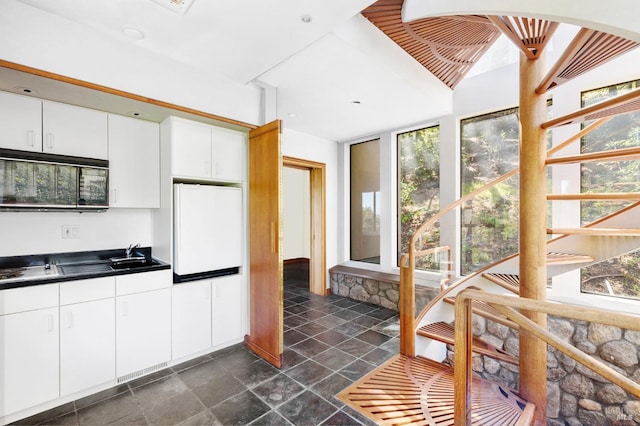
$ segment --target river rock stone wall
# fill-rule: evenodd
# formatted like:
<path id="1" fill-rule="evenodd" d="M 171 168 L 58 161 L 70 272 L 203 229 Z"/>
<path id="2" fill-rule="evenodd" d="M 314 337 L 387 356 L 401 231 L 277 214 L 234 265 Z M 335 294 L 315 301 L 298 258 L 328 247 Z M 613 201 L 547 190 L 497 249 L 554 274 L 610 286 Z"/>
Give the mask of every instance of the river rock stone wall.
<path id="1" fill-rule="evenodd" d="M 579 425 L 600 426 L 604 425 L 633 426 L 640 424 L 640 401 L 628 393 L 549 345 L 547 360 L 547 392 L 548 404 L 547 409 L 548 425 L 553 426 L 565 425 L 575 426 Z M 640 332 L 592 323 L 548 316 L 548 330 L 581 350 L 604 362 L 608 366 L 636 382 L 640 384 L 640 366 L 639 362 L 640 340 Z M 519 356 L 518 331 L 474 314 L 473 329 L 474 334 L 484 341 L 515 356 Z M 517 390 L 519 367 L 499 361 L 486 356 L 473 356 L 473 369 L 483 377 Z M 453 353 L 449 347 L 448 361 L 453 362 Z M 521 357 L 520 362 L 526 362 L 526 357 Z"/>
<path id="2" fill-rule="evenodd" d="M 353 299 L 378 305 L 392 310 L 399 311 L 399 282 L 385 281 L 367 278 L 342 273 L 330 272 L 330 284 L 332 293 L 342 296 L 349 297 Z M 439 294 L 439 289 L 422 286 L 416 286 L 416 312 L 418 313 L 432 300 Z"/>

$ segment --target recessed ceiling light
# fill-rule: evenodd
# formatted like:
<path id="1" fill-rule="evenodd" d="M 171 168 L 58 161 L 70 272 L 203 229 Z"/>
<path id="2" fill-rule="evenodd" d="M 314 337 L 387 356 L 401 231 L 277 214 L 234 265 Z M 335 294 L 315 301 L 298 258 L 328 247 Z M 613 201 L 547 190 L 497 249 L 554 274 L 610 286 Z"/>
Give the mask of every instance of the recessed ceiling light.
<path id="1" fill-rule="evenodd" d="M 122 30 L 123 34 L 129 38 L 133 40 L 141 40 L 145 38 L 145 34 L 139 29 L 135 27 L 131 26 L 125 26 Z"/>
<path id="2" fill-rule="evenodd" d="M 35 94 L 36 92 L 36 91 L 28 87 L 20 86 L 15 86 L 14 88 L 18 93 L 31 94 Z"/>
<path id="3" fill-rule="evenodd" d="M 303 14 L 301 17 L 301 21 L 304 23 L 310 23 L 312 20 L 312 16 L 309 14 Z"/>
<path id="4" fill-rule="evenodd" d="M 165 7 L 174 12 L 184 15 L 187 11 L 190 6 L 193 2 L 193 0 L 151 0 Z M 209 0 L 204 0 L 207 1 Z"/>
<path id="5" fill-rule="evenodd" d="M 287 114 L 289 117 L 295 117 L 296 115 L 296 113 L 292 112 L 291 112 Z"/>

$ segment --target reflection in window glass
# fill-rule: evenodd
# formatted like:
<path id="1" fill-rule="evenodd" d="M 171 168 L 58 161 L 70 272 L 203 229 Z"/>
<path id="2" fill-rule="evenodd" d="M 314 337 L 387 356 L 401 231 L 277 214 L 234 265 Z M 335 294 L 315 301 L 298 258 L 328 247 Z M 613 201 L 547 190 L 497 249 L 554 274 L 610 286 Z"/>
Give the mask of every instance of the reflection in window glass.
<path id="1" fill-rule="evenodd" d="M 465 275 L 473 272 L 492 262 L 505 257 L 518 251 L 519 180 L 515 176 L 492 187 L 462 206 L 461 217 L 461 273 Z M 461 193 L 463 197 L 519 166 L 519 126 L 516 108 L 463 120 L 461 124 Z"/>
<path id="2" fill-rule="evenodd" d="M 440 208 L 440 126 L 434 126 L 413 131 L 402 133 L 397 135 L 398 155 L 398 206 L 399 210 L 398 219 L 399 258 L 402 254 L 408 252 L 408 246 L 415 231 L 430 217 L 437 213 Z M 422 245 L 417 249 L 422 249 L 440 246 L 439 221 L 433 228 L 422 235 Z M 416 269 L 431 270 L 440 268 L 432 255 L 425 258 L 416 258 Z"/>
<path id="3" fill-rule="evenodd" d="M 587 292 L 621 297 L 640 298 L 640 253 L 634 252 L 587 267 L 582 269 L 582 291 Z M 628 160 L 626 161 L 591 162 L 581 164 L 581 192 L 592 193 L 640 192 L 640 160 Z M 631 112 L 616 116 L 600 127 L 581 139 L 582 152 L 595 152 L 640 146 L 640 112 Z M 630 202 L 589 200 L 581 202 L 581 218 L 583 225 L 614 212 L 631 203 Z M 618 96 L 640 87 L 640 80 L 629 82 L 583 92 L 581 102 L 584 107 Z M 585 122 L 583 126 L 590 124 Z"/>
<path id="4" fill-rule="evenodd" d="M 379 233 L 380 211 L 380 206 L 379 204 L 380 192 L 364 192 L 362 195 L 362 229 L 363 233 L 368 233 L 370 234 Z"/>
<path id="5" fill-rule="evenodd" d="M 373 140 L 366 142 L 350 145 L 350 210 L 351 250 L 350 256 L 351 260 L 380 264 L 380 140 Z"/>

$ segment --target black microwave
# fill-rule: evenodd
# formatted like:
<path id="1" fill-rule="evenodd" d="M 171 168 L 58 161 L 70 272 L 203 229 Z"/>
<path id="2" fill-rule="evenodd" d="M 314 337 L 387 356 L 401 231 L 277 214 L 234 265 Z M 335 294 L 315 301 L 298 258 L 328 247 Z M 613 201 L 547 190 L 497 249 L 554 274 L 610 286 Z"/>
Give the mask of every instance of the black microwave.
<path id="1" fill-rule="evenodd" d="M 108 207 L 108 161 L 103 160 L 64 156 L 0 149 L 0 209 L 7 211 L 61 211 L 65 210 L 76 211 L 105 211 Z"/>

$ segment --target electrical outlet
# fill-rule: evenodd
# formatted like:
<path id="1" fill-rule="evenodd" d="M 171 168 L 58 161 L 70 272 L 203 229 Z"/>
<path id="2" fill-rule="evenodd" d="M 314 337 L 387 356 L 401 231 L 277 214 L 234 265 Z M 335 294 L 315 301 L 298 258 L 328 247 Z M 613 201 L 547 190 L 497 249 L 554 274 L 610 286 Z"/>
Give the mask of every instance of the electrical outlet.
<path id="1" fill-rule="evenodd" d="M 64 239 L 79 238 L 80 236 L 80 232 L 79 225 L 62 225 L 62 238 Z"/>

